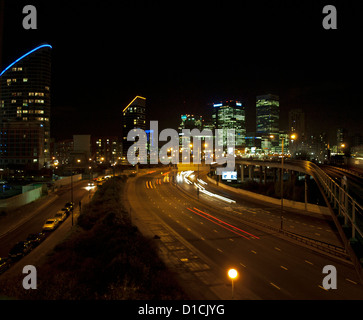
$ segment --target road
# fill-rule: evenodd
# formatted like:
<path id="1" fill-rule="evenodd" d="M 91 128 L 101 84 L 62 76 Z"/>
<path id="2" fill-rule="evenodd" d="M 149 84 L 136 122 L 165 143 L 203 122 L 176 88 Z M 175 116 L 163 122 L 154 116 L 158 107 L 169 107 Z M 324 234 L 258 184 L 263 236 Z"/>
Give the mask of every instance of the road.
<path id="1" fill-rule="evenodd" d="M 228 268 L 235 267 L 239 272 L 239 277 L 235 282 L 235 299 L 363 299 L 363 289 L 351 264 L 313 251 L 307 248 L 288 241 L 277 234 L 261 230 L 243 221 L 243 215 L 231 215 L 225 209 L 226 205 L 224 201 L 201 194 L 199 199 L 208 201 L 198 201 L 195 196 L 191 197 L 187 192 L 174 185 L 171 173 L 155 173 L 135 178 L 128 194 L 132 209 L 133 221 L 144 220 L 151 227 L 158 225 L 152 230 L 160 239 L 160 243 L 168 249 L 167 255 L 179 261 L 181 267 L 220 298 L 230 299 L 230 282 L 226 275 Z M 336 266 L 338 289 L 325 290 L 321 284 L 325 275 L 321 272 L 326 265 Z M 243 206 L 240 202 L 236 206 Z"/>
<path id="2" fill-rule="evenodd" d="M 333 221 L 330 216 L 314 213 L 309 213 L 299 210 L 292 209 L 285 206 L 282 213 L 283 229 L 306 237 L 338 246 L 342 245 Z M 228 211 L 232 214 L 236 214 L 242 216 L 246 219 L 257 221 L 277 228 L 281 228 L 281 206 L 266 204 L 258 200 L 250 199 L 239 194 L 216 186 L 211 183 L 203 186 L 210 192 L 218 194 L 236 201 L 235 204 L 224 203 L 223 209 Z M 180 187 L 192 194 L 196 194 L 195 186 L 182 183 Z M 200 194 L 202 201 L 210 201 L 210 197 Z M 208 181 L 205 174 L 200 174 L 203 181 Z"/>
<path id="3" fill-rule="evenodd" d="M 70 202 L 71 198 L 71 192 L 70 187 L 64 187 L 53 196 L 55 199 L 50 203 L 42 206 L 40 210 L 35 207 L 40 205 L 37 203 L 27 206 L 21 210 L 26 211 L 27 209 L 36 210 L 36 214 L 29 219 L 26 215 L 21 224 L 17 223 L 13 225 L 6 225 L 6 219 L 10 219 L 13 217 L 6 217 L 1 219 L 2 226 L 0 226 L 0 240 L 1 244 L 0 249 L 0 257 L 6 257 L 9 251 L 13 246 L 13 245 L 19 241 L 25 240 L 29 234 L 41 232 L 44 222 L 49 218 L 53 218 L 57 211 L 62 209 L 66 202 Z M 74 183 L 73 194 L 74 203 L 78 204 L 79 200 L 88 192 L 83 188 L 87 186 L 87 182 L 82 181 L 80 182 Z M 26 212 L 28 215 L 30 212 Z M 69 219 L 71 219 L 70 215 Z"/>

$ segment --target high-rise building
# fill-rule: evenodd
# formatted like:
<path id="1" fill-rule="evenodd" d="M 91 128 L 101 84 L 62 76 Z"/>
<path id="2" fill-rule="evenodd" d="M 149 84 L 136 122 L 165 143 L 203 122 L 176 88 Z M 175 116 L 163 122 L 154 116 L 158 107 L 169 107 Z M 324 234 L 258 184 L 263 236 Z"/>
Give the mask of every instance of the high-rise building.
<path id="1" fill-rule="evenodd" d="M 122 119 L 122 151 L 123 157 L 127 157 L 127 150 L 135 143 L 132 141 L 127 141 L 127 136 L 130 130 L 135 129 L 139 129 L 146 130 L 146 98 L 140 96 L 136 96 L 123 110 Z"/>
<path id="2" fill-rule="evenodd" d="M 188 129 L 190 130 L 197 129 L 201 131 L 203 130 L 203 117 L 201 116 L 195 116 L 191 114 L 184 114 L 182 115 L 181 116 L 181 122 L 178 129 L 179 129 L 179 141 L 180 147 L 190 143 L 191 141 L 189 136 L 185 136 L 183 132 L 181 131 L 184 129 Z M 199 138 L 203 141 L 204 141 L 204 137 L 201 135 Z"/>
<path id="3" fill-rule="evenodd" d="M 279 97 L 276 95 L 269 94 L 256 97 L 256 133 L 262 135 L 260 136 L 267 135 L 273 135 L 277 136 L 279 132 Z"/>
<path id="4" fill-rule="evenodd" d="M 189 129 L 191 130 L 195 128 L 201 130 L 203 129 L 203 117 L 201 116 L 196 116 L 188 114 L 183 114 L 185 115 L 181 115 L 181 123 L 179 126 L 179 131 L 181 131 L 183 129 Z"/>
<path id="5" fill-rule="evenodd" d="M 12 120 L 2 123 L 0 130 L 0 167 L 12 169 L 26 169 L 28 170 L 39 169 L 43 167 L 45 163 L 44 150 L 44 129 L 43 124 L 38 121 L 10 121 Z"/>
<path id="6" fill-rule="evenodd" d="M 6 67 L 0 74 L 0 124 L 2 155 L 5 164 L 18 164 L 26 167 L 32 164 L 40 168 L 45 164 L 50 162 L 50 108 L 51 104 L 50 97 L 51 75 L 51 46 L 48 44 L 43 44 L 33 49 L 22 56 Z M 43 136 L 40 148 L 43 152 L 34 152 L 33 155 L 26 156 L 21 150 L 17 150 L 23 154 L 23 158 L 17 158 L 16 153 L 9 152 L 10 148 L 15 148 L 10 144 L 15 143 L 8 136 L 6 144 L 3 136 L 12 128 L 17 128 L 21 127 L 24 135 L 31 136 L 34 132 L 35 127 L 43 132 L 38 134 Z M 29 123 L 29 126 L 23 125 L 21 123 Z"/>
<path id="7" fill-rule="evenodd" d="M 245 110 L 241 102 L 236 100 L 226 100 L 228 101 L 223 101 L 213 104 L 212 118 L 215 129 L 223 129 L 223 143 L 225 147 L 227 144 L 227 129 L 235 129 L 235 149 L 242 149 L 245 145 L 246 128 L 245 121 Z"/>

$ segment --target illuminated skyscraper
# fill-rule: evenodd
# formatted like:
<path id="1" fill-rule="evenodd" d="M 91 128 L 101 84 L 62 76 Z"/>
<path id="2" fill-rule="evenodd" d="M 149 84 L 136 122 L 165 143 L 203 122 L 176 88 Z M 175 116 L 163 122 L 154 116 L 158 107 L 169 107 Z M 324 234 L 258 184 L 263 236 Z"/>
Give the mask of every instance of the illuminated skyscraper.
<path id="1" fill-rule="evenodd" d="M 262 135 L 260 136 L 267 135 L 273 135 L 277 136 L 279 132 L 279 97 L 276 95 L 269 94 L 256 97 L 256 133 Z"/>
<path id="2" fill-rule="evenodd" d="M 1 148 L 0 153 L 3 166 L 12 165 L 23 167 L 41 168 L 45 164 L 50 161 L 50 107 L 51 103 L 50 98 L 51 74 L 51 46 L 47 44 L 43 44 L 26 53 L 5 68 L 0 74 L 0 141 Z M 31 149 L 27 143 L 22 148 L 19 142 L 21 138 L 37 142 L 32 144 Z M 19 136 L 18 128 L 21 128 L 22 136 Z M 13 134 L 8 135 L 9 131 Z"/>
<path id="3" fill-rule="evenodd" d="M 127 136 L 130 130 L 135 129 L 139 129 L 146 130 L 146 98 L 140 96 L 136 96 L 127 106 L 127 107 L 123 109 L 122 122 L 122 151 L 123 157 L 127 157 L 127 152 L 130 146 L 131 146 L 135 143 L 132 141 L 127 141 Z"/>
<path id="4" fill-rule="evenodd" d="M 236 149 L 241 149 L 245 144 L 246 129 L 245 120 L 245 110 L 240 101 L 234 100 L 228 100 L 226 101 L 222 101 L 218 103 L 214 103 L 213 106 L 212 118 L 215 129 L 223 129 L 223 141 L 224 145 L 227 145 L 227 129 L 235 129 L 235 145 Z"/>
<path id="5" fill-rule="evenodd" d="M 179 130 L 186 129 L 191 129 L 191 130 L 195 128 L 201 130 L 202 130 L 203 126 L 203 117 L 201 116 L 196 116 L 188 114 L 183 114 L 185 115 L 181 115 L 181 123 L 179 127 Z"/>

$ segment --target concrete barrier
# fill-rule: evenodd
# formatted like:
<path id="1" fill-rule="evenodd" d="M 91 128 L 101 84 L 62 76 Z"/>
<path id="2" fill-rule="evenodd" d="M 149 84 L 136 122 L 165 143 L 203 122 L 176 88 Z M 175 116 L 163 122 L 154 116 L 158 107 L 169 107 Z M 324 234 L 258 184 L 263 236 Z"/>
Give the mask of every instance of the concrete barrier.
<path id="1" fill-rule="evenodd" d="M 194 163 L 186 164 L 180 163 L 176 166 L 178 167 L 178 171 L 187 171 L 191 170 L 197 172 L 199 169 L 200 173 L 202 171 L 210 171 L 210 165 L 200 164 L 192 164 Z"/>
<path id="2" fill-rule="evenodd" d="M 256 193 L 245 190 L 238 188 L 231 187 L 219 181 L 218 186 L 229 191 L 231 191 L 253 199 L 269 203 L 276 205 L 281 205 L 281 200 Z M 328 208 L 308 203 L 306 206 L 306 211 L 330 216 L 330 212 Z M 286 207 L 305 211 L 305 203 L 284 199 L 283 204 Z M 207 175 L 207 180 L 212 183 L 216 185 L 218 183 Z"/>
<path id="3" fill-rule="evenodd" d="M 60 177 L 62 178 L 54 182 L 54 188 L 58 188 L 71 183 L 71 176 L 66 176 L 68 177 Z M 73 175 L 73 183 L 78 181 L 82 180 L 82 174 L 76 174 L 78 175 Z"/>
<path id="4" fill-rule="evenodd" d="M 13 209 L 17 208 L 21 206 L 25 205 L 38 199 L 42 196 L 42 186 L 39 187 L 34 189 L 12 197 L 10 198 L 0 200 L 0 208 Z"/>

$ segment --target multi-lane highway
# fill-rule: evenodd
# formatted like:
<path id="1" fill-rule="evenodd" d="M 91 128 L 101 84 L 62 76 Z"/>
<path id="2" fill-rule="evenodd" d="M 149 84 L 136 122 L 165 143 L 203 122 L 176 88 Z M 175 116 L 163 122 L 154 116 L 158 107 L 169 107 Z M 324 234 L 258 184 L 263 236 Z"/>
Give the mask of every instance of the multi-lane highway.
<path id="1" fill-rule="evenodd" d="M 230 284 L 226 275 L 229 267 L 235 267 L 239 272 L 239 277 L 235 282 L 234 298 L 239 299 L 363 299 L 363 288 L 360 284 L 353 267 L 350 263 L 313 251 L 308 248 L 289 241 L 277 233 L 265 231 L 244 220 L 244 216 L 253 217 L 273 223 L 277 219 L 279 224 L 280 216 L 276 208 L 235 198 L 217 188 L 207 185 L 208 191 L 221 195 L 236 202 L 230 202 L 199 192 L 199 201 L 194 185 L 185 183 L 185 180 L 178 182 L 173 177 L 173 173 L 157 171 L 137 178 L 129 183 L 128 196 L 131 207 L 133 221 L 137 224 L 144 222 L 160 241 L 160 246 L 167 250 L 167 257 L 179 263 L 178 267 L 183 269 L 218 297 L 230 299 Z M 310 232 L 324 235 L 324 240 L 338 241 L 330 223 L 323 219 L 308 215 L 301 217 L 295 212 L 286 212 L 284 226 Z M 322 272 L 325 265 L 334 265 L 337 271 L 337 289 L 325 290 L 322 283 L 325 276 Z"/>

